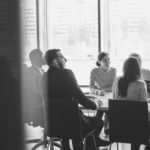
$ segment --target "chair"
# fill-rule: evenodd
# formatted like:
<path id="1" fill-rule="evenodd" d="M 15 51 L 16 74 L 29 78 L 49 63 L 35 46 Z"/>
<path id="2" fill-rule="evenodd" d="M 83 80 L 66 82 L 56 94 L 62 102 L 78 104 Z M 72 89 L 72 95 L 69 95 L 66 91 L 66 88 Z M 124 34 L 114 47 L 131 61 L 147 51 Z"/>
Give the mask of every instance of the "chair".
<path id="1" fill-rule="evenodd" d="M 23 119 L 24 123 L 26 123 L 34 127 L 35 127 L 39 126 L 43 128 L 43 133 L 42 138 L 38 138 L 27 140 L 25 140 L 25 144 L 35 143 L 35 145 L 30 149 L 34 150 L 43 145 L 44 145 L 44 148 L 47 148 L 49 141 L 49 140 L 45 131 L 45 115 L 44 102 L 39 93 L 33 93 L 33 90 L 31 88 L 31 84 L 32 84 L 31 80 L 29 80 L 30 77 L 27 71 L 29 70 L 24 70 L 23 73 L 24 76 L 23 77 L 22 83 L 23 89 L 22 94 L 23 102 L 22 100 L 23 115 Z M 60 147 L 61 147 L 60 144 L 56 143 L 54 143 L 55 146 Z M 37 101 L 41 101 L 41 103 L 37 103 Z"/>
<path id="2" fill-rule="evenodd" d="M 94 131 L 94 130 L 92 131 L 88 134 L 83 137 L 81 136 L 81 132 L 80 121 L 78 105 L 76 101 L 75 100 L 65 99 L 51 99 L 48 101 L 47 108 L 47 126 L 48 124 L 47 132 L 51 139 L 55 137 L 60 138 L 75 139 L 80 142 L 77 145 L 77 150 L 82 149 L 82 141 L 83 143 L 83 149 L 85 150 L 86 148 L 86 138 L 92 135 L 94 143 L 95 150 L 96 149 L 96 145 L 94 136 L 93 135 Z M 53 149 L 52 142 L 51 144 L 51 150 Z"/>
<path id="3" fill-rule="evenodd" d="M 148 140 L 148 107 L 147 102 L 142 101 L 124 100 L 117 100 L 109 99 L 109 118 L 110 132 L 109 136 L 110 140 L 110 142 L 117 142 L 117 150 L 118 148 L 118 142 L 122 143 L 141 144 L 147 144 Z"/>

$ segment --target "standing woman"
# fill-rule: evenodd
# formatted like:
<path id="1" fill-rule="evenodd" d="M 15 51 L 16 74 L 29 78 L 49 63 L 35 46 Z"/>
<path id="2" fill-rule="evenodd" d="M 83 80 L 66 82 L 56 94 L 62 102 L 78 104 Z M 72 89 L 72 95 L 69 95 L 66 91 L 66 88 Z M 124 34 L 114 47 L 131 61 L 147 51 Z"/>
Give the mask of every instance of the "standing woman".
<path id="1" fill-rule="evenodd" d="M 130 57 L 124 62 L 123 71 L 123 76 L 120 76 L 122 77 L 116 79 L 114 83 L 113 90 L 113 95 L 114 99 L 127 99 L 143 101 L 147 101 L 147 90 L 146 83 L 141 79 L 141 75 L 140 64 L 136 57 Z M 139 143 L 135 143 L 131 145 L 131 150 L 139 150 L 140 146 L 140 144 Z"/>
<path id="2" fill-rule="evenodd" d="M 110 66 L 110 61 L 109 54 L 105 52 L 100 52 L 98 56 L 98 61 L 97 59 L 96 65 L 99 66 L 94 68 L 94 70 L 93 68 L 90 74 L 90 87 L 91 93 L 101 95 L 105 94 L 102 92 L 110 92 L 112 91 L 112 87 L 115 79 L 116 77 L 116 69 L 111 67 Z"/>

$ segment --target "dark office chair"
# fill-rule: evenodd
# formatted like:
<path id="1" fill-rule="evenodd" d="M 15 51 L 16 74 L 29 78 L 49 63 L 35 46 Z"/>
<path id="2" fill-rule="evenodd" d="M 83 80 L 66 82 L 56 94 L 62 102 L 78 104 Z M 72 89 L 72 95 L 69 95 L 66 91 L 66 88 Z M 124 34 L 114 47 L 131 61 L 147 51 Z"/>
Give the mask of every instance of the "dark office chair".
<path id="1" fill-rule="evenodd" d="M 34 108 L 31 104 L 31 108 L 29 105 L 28 108 L 24 113 L 25 113 L 24 116 L 24 122 L 31 126 L 35 127 L 40 126 L 44 128 L 44 126 L 45 128 L 44 112 L 42 105 L 41 108 L 39 105 L 38 107 L 34 106 Z M 35 144 L 32 148 L 32 150 L 34 150 L 38 148 L 39 146 L 44 145 L 44 147 L 46 147 L 48 142 L 46 134 L 44 129 L 43 130 L 43 137 L 41 138 L 32 139 L 28 140 L 25 141 L 26 144 L 32 143 L 36 143 Z"/>
<path id="2" fill-rule="evenodd" d="M 117 150 L 118 148 L 118 143 L 131 143 L 131 145 L 136 145 L 136 144 L 140 145 L 141 144 L 145 144 L 145 146 L 148 142 L 148 107 L 147 102 L 142 101 L 124 100 L 114 100 L 110 99 L 109 102 L 109 123 L 110 127 L 109 132 L 110 130 L 109 139 L 110 137 L 110 142 L 117 142 Z"/>
<path id="3" fill-rule="evenodd" d="M 94 135 L 93 137 L 94 130 L 90 132 L 90 133 L 83 137 L 81 135 L 80 118 L 79 114 L 78 105 L 76 101 L 75 100 L 61 99 L 50 99 L 47 105 L 48 106 L 47 113 L 48 118 L 47 121 L 48 126 L 47 131 L 48 136 L 50 136 L 50 138 L 54 138 L 55 137 L 60 138 L 75 139 L 80 142 L 76 145 L 78 150 L 82 149 L 82 145 L 84 150 L 86 149 L 86 138 L 92 136 L 95 149 L 96 149 L 96 145 Z M 52 148 L 52 143 L 51 145 L 51 150 Z"/>
<path id="4" fill-rule="evenodd" d="M 22 95 L 23 100 L 22 103 L 23 115 L 23 119 L 24 123 L 26 123 L 31 126 L 35 127 L 39 126 L 43 128 L 43 133 L 42 138 L 38 138 L 26 140 L 25 143 L 26 144 L 35 143 L 35 144 L 32 148 L 32 150 L 34 150 L 43 145 L 46 148 L 49 141 L 49 140 L 46 133 L 45 128 L 45 116 L 44 101 L 42 99 L 41 95 L 37 93 L 34 93 L 32 89 L 30 88 L 32 87 L 31 85 L 32 83 L 30 79 L 29 79 L 30 77 L 26 69 L 28 68 L 24 69 L 23 68 L 23 73 L 22 78 L 23 76 L 22 84 L 23 88 Z M 56 143 L 54 143 L 55 146 L 60 147 L 60 144 Z M 42 101 L 41 102 L 41 103 L 38 102 Z"/>

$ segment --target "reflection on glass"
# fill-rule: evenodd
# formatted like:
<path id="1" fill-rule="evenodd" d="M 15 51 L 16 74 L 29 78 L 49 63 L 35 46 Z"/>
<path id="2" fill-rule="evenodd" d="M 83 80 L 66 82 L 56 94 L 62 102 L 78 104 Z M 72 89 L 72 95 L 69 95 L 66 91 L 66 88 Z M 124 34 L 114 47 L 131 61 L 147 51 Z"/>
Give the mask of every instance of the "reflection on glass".
<path id="1" fill-rule="evenodd" d="M 23 58 L 27 58 L 29 53 L 32 49 L 37 48 L 37 34 L 36 29 L 37 31 L 36 26 L 36 0 L 23 0 L 22 5 L 22 10 L 23 8 L 22 13 L 23 13 L 22 18 L 21 18 L 23 22 L 22 23 L 23 29 L 22 27 L 23 31 L 23 40 L 22 44 L 23 52 Z"/>

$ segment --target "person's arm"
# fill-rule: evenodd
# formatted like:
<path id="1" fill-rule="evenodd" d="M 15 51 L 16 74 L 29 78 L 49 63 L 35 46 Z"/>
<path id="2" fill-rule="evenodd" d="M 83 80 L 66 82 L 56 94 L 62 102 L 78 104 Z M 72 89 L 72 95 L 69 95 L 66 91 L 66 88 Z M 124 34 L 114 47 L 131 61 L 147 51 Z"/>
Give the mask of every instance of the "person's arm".
<path id="1" fill-rule="evenodd" d="M 116 99 L 118 96 L 119 91 L 118 90 L 118 84 L 119 78 L 116 78 L 114 82 L 112 90 L 113 94 L 113 98 Z"/>
<path id="2" fill-rule="evenodd" d="M 145 82 L 143 82 L 141 89 L 141 95 L 140 99 L 144 101 L 147 101 L 147 87 Z"/>
<path id="3" fill-rule="evenodd" d="M 90 88 L 94 88 L 95 84 L 95 80 L 93 70 L 90 72 Z"/>
<path id="4" fill-rule="evenodd" d="M 86 97 L 80 89 L 78 85 L 75 77 L 72 71 L 71 70 L 67 70 L 66 68 L 65 72 L 64 76 L 65 76 L 66 83 L 68 87 L 69 91 L 73 97 L 74 98 L 77 100 L 78 100 L 79 104 L 80 104 L 85 107 L 89 109 L 90 109 L 94 110 L 98 108 L 97 107 L 96 103 Z"/>
<path id="5" fill-rule="evenodd" d="M 100 87 L 98 84 L 96 86 L 96 80 L 94 74 L 94 70 L 92 70 L 90 74 L 90 91 L 93 95 L 94 94 L 98 95 Z"/>

